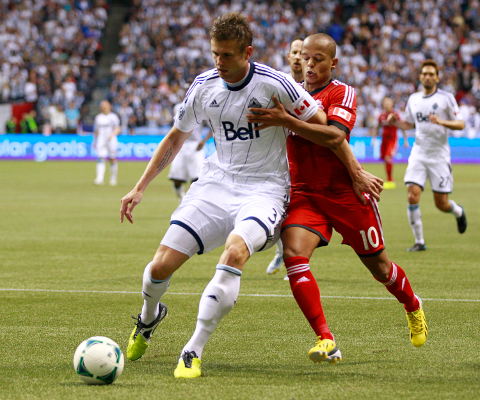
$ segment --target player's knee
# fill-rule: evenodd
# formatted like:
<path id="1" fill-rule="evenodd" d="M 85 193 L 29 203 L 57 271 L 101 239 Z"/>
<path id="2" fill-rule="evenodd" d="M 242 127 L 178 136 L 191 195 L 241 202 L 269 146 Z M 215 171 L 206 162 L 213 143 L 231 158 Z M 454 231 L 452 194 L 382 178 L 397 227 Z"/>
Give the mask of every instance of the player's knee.
<path id="1" fill-rule="evenodd" d="M 284 244 L 283 255 L 284 259 L 286 259 L 290 257 L 294 257 L 303 256 L 303 250 L 301 245 L 297 246 L 294 244 Z"/>
<path id="2" fill-rule="evenodd" d="M 250 254 L 247 247 L 243 242 L 241 243 L 236 242 L 234 243 L 226 245 L 224 252 L 222 256 L 222 263 L 231 266 L 235 267 L 242 266 L 248 259 Z"/>
<path id="3" fill-rule="evenodd" d="M 420 195 L 416 193 L 410 192 L 409 191 L 407 199 L 409 204 L 413 205 L 414 204 L 418 204 L 420 199 Z"/>

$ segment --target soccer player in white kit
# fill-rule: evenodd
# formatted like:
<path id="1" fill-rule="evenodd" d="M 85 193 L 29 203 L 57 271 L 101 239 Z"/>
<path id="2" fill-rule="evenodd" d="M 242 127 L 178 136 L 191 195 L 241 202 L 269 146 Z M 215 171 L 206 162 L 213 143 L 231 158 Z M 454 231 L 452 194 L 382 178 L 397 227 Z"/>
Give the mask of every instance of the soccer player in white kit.
<path id="1" fill-rule="evenodd" d="M 202 150 L 206 142 L 212 135 L 211 130 L 204 138 L 202 135 L 203 124 L 201 124 L 196 128 L 194 129 L 190 135 L 185 141 L 181 149 L 177 154 L 170 166 L 168 177 L 173 182 L 173 190 L 181 202 L 185 194 L 184 184 L 189 181 L 192 183 L 198 179 L 201 167 L 202 164 L 205 158 L 205 154 Z M 174 106 L 174 115 L 178 114 L 182 105 L 181 103 Z"/>
<path id="2" fill-rule="evenodd" d="M 111 106 L 109 102 L 103 99 L 100 104 L 101 113 L 96 116 L 94 120 L 94 146 L 96 149 L 98 158 L 98 162 L 96 168 L 96 179 L 94 180 L 94 184 L 103 186 L 107 157 L 110 163 L 110 186 L 117 186 L 117 178 L 118 168 L 117 157 L 118 141 L 117 137 L 121 131 L 119 116 L 111 111 Z"/>
<path id="3" fill-rule="evenodd" d="M 174 376 L 178 378 L 195 378 L 201 375 L 201 361 L 203 349 L 218 323 L 234 307 L 240 288 L 240 279 L 245 263 L 254 252 L 268 249 L 276 241 L 289 199 L 290 179 L 286 154 L 286 134 L 283 128 L 271 127 L 259 131 L 258 126 L 248 123 L 246 116 L 249 107 L 272 108 L 274 96 L 293 114 L 298 116 L 292 128 L 298 134 L 325 147 L 351 150 L 341 134 L 320 133 L 313 128 L 322 123 L 326 125 L 326 115 L 320 110 L 311 96 L 288 75 L 261 64 L 249 62 L 252 51 L 252 31 L 247 18 L 240 13 L 234 12 L 219 17 L 211 29 L 211 49 L 216 68 L 199 75 L 188 90 L 173 127 L 159 145 L 138 183 L 121 201 L 121 222 L 125 217 L 132 223 L 132 211 L 141 200 L 146 187 L 173 159 L 192 130 L 205 119 L 212 129 L 217 151 L 204 162 L 200 177 L 190 188 L 177 210 L 172 214 L 170 227 L 162 240 L 153 260 L 146 266 L 143 277 L 143 307 L 129 340 L 126 357 L 134 361 L 144 354 L 154 331 L 167 313 L 167 307 L 159 301 L 168 288 L 171 275 L 193 255 L 205 253 L 225 244 L 214 276 L 207 286 L 200 300 L 195 332 L 182 350 Z M 352 153 L 348 153 L 351 161 L 357 162 Z"/>
<path id="4" fill-rule="evenodd" d="M 440 210 L 447 213 L 451 213 L 455 216 L 459 233 L 465 233 L 467 223 L 464 209 L 454 201 L 448 199 L 448 194 L 452 192 L 453 186 L 453 179 L 450 152 L 448 141 L 449 130 L 462 130 L 465 126 L 460 113 L 457 102 L 452 94 L 436 87 L 439 80 L 438 67 L 434 60 L 427 60 L 422 63 L 419 78 L 423 86 L 423 91 L 412 94 L 407 103 L 404 121 L 399 121 L 395 114 L 390 114 L 386 121 L 401 129 L 408 130 L 415 127 L 415 141 L 409 159 L 404 181 L 408 189 L 408 217 L 415 239 L 415 244 L 406 251 L 421 251 L 426 250 L 419 204 L 421 194 L 428 178 L 434 195 L 435 206 Z"/>
<path id="5" fill-rule="evenodd" d="M 287 59 L 289 63 L 290 67 L 290 73 L 297 83 L 301 83 L 303 80 L 303 74 L 301 62 L 301 52 L 303 41 L 304 40 L 300 38 L 296 38 L 291 41 L 290 46 L 289 52 L 287 54 Z M 274 274 L 278 272 L 281 268 L 283 264 L 283 245 L 281 240 L 278 240 L 276 246 L 276 251 L 273 259 L 268 266 L 266 270 L 267 274 Z M 288 275 L 283 279 L 288 280 Z"/>

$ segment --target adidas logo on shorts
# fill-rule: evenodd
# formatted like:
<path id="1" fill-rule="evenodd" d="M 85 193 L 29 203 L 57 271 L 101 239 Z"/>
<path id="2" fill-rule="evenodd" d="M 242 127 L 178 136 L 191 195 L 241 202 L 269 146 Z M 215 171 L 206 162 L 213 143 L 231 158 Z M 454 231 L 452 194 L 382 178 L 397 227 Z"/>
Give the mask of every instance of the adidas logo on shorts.
<path id="1" fill-rule="evenodd" d="M 219 104 L 217 103 L 215 99 L 210 103 L 209 107 L 219 107 Z"/>

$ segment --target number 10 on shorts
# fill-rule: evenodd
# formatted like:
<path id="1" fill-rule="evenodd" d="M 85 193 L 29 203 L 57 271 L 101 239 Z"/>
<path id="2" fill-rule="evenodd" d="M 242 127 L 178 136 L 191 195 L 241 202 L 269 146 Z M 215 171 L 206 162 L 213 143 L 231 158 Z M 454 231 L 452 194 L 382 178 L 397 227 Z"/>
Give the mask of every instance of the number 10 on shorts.
<path id="1" fill-rule="evenodd" d="M 365 230 L 360 230 L 360 233 L 362 237 L 365 249 L 366 250 L 370 250 L 369 245 L 369 244 L 374 248 L 378 247 L 379 243 L 379 236 L 377 231 L 375 227 L 371 226 L 366 233 Z"/>

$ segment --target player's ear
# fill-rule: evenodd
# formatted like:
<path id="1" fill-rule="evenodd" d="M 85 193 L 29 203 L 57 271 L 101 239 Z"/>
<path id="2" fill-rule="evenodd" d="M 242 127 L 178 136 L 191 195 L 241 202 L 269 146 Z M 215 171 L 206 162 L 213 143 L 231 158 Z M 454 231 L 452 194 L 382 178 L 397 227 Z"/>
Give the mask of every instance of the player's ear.
<path id="1" fill-rule="evenodd" d="M 247 59 L 248 61 L 251 56 L 253 51 L 253 47 L 251 46 L 247 46 L 245 50 L 246 61 Z"/>
<path id="2" fill-rule="evenodd" d="M 332 71 L 337 67 L 338 63 L 338 58 L 333 58 L 332 60 L 331 69 Z"/>

